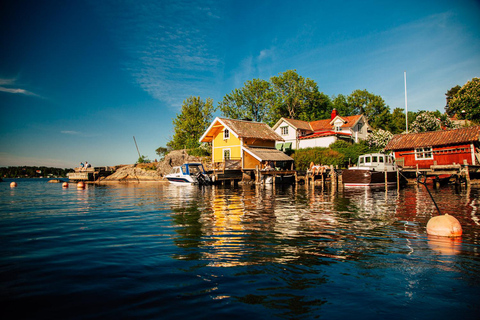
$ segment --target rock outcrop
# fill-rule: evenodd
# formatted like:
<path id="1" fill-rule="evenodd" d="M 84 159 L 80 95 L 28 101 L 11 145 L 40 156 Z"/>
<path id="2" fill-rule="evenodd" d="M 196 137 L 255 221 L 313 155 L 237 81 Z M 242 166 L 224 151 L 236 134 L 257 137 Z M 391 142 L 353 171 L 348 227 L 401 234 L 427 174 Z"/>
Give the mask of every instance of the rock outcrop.
<path id="1" fill-rule="evenodd" d="M 167 154 L 164 160 L 160 162 L 118 166 L 115 172 L 111 175 L 102 179 L 101 181 L 161 181 L 165 180 L 163 177 L 170 172 L 174 166 L 179 166 L 187 162 L 203 162 L 205 166 L 205 159 L 189 155 L 185 150 L 174 150 Z"/>

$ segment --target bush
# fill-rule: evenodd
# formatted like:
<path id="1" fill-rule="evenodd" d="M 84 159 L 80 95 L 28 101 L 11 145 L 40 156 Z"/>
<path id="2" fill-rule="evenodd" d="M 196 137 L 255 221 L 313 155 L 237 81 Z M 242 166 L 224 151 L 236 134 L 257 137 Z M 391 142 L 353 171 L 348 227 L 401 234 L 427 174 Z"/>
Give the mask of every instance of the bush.
<path id="1" fill-rule="evenodd" d="M 327 165 L 342 165 L 345 161 L 344 155 L 337 151 L 327 148 L 308 148 L 306 149 L 299 149 L 292 155 L 295 161 L 296 169 L 299 170 L 307 170 L 312 162 L 316 164 Z"/>

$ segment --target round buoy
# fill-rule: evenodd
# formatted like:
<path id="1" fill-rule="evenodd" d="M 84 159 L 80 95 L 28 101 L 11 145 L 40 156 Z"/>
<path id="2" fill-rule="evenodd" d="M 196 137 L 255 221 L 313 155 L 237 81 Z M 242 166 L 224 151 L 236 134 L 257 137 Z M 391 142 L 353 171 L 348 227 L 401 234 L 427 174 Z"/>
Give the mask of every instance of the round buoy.
<path id="1" fill-rule="evenodd" d="M 66 182 L 65 181 L 62 185 L 63 188 L 68 188 L 69 186 L 70 185 Z"/>
<path id="2" fill-rule="evenodd" d="M 462 235 L 462 228 L 459 222 L 455 217 L 445 214 L 446 215 L 437 216 L 430 219 L 427 224 L 427 234 L 439 236 L 452 237 L 457 237 Z"/>
<path id="3" fill-rule="evenodd" d="M 10 185 L 10 187 L 17 187 L 17 183 L 15 182 L 11 182 Z"/>
<path id="4" fill-rule="evenodd" d="M 77 188 L 80 189 L 84 189 L 85 187 L 85 183 L 81 181 L 77 183 Z"/>

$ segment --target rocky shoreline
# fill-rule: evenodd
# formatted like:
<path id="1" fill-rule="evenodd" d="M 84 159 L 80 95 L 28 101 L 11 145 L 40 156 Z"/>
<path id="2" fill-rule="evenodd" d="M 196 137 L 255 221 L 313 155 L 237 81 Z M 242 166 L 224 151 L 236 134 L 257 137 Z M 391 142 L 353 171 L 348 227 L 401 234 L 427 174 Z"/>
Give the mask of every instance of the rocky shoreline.
<path id="1" fill-rule="evenodd" d="M 179 166 L 187 162 L 202 162 L 208 171 L 209 162 L 206 158 L 202 158 L 189 155 L 185 150 L 174 150 L 167 154 L 163 160 L 159 162 L 125 165 L 117 165 L 114 173 L 97 181 L 98 182 L 159 182 L 168 181 L 163 177 L 170 172 L 174 166 Z"/>

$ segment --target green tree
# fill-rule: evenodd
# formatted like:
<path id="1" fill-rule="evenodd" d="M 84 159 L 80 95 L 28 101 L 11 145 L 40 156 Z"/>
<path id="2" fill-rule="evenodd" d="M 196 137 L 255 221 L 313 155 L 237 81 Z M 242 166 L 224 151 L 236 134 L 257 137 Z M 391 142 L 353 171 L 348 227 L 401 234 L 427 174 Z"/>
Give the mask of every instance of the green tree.
<path id="1" fill-rule="evenodd" d="M 371 93 L 366 90 L 356 90 L 347 97 L 348 106 L 354 110 L 355 114 L 364 114 L 368 121 L 370 126 L 375 129 L 385 129 L 389 121 L 390 112 L 388 107 L 382 97 Z"/>
<path id="2" fill-rule="evenodd" d="M 423 132 L 432 131 L 436 131 L 441 129 L 441 122 L 433 112 L 429 111 L 422 111 L 420 112 L 419 112 L 415 120 L 411 125 L 411 131 L 416 133 Z"/>
<path id="3" fill-rule="evenodd" d="M 158 156 L 160 157 L 160 161 L 162 161 L 165 157 L 168 152 L 169 152 L 169 148 L 163 147 L 158 147 L 155 151 Z"/>
<path id="4" fill-rule="evenodd" d="M 182 149 L 191 149 L 199 147 L 200 143 L 198 141 L 212 120 L 214 110 L 213 105 L 213 99 L 207 98 L 205 102 L 199 97 L 195 97 L 191 96 L 184 101 L 182 106 L 181 113 L 177 115 L 175 119 L 173 119 L 174 131 L 175 132 L 172 140 L 167 143 L 167 146 L 175 150 Z"/>
<path id="5" fill-rule="evenodd" d="M 405 116 L 404 109 L 400 108 L 395 108 L 392 113 L 389 124 L 388 125 L 388 130 L 394 134 L 398 134 L 406 131 L 406 121 Z"/>
<path id="6" fill-rule="evenodd" d="M 445 95 L 446 95 L 446 104 L 445 109 L 446 113 L 450 116 L 454 116 L 456 112 L 456 111 L 452 109 L 451 105 L 450 105 L 452 100 L 456 95 L 461 88 L 459 85 L 457 85 L 449 90 Z"/>
<path id="7" fill-rule="evenodd" d="M 307 121 L 320 119 L 326 115 L 332 107 L 330 98 L 324 94 L 319 92 L 317 84 L 312 80 L 301 76 L 297 74 L 296 70 L 287 70 L 287 71 L 270 79 L 273 91 L 275 95 L 275 105 L 272 111 L 271 123 L 275 123 L 279 119 L 283 117 Z"/>
<path id="8" fill-rule="evenodd" d="M 474 78 L 462 86 L 450 101 L 449 105 L 449 109 L 447 111 L 448 114 L 456 114 L 460 119 L 464 119 L 471 120 L 475 122 L 480 122 L 480 78 Z"/>
<path id="9" fill-rule="evenodd" d="M 219 108 L 224 116 L 235 119 L 248 118 L 258 122 L 269 122 L 269 117 L 271 114 L 271 110 L 274 104 L 273 93 L 269 82 L 259 79 L 253 79 L 245 83 L 243 88 L 234 90 L 229 94 L 225 95 L 223 101 L 219 103 Z"/>
<path id="10" fill-rule="evenodd" d="M 332 100 L 333 108 L 335 108 L 338 112 L 340 116 L 350 116 L 355 115 L 355 109 L 348 104 L 347 98 L 344 94 L 340 94 L 336 96 L 333 96 Z"/>

